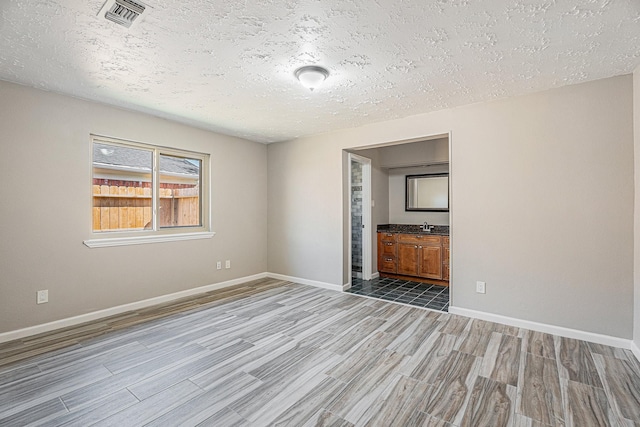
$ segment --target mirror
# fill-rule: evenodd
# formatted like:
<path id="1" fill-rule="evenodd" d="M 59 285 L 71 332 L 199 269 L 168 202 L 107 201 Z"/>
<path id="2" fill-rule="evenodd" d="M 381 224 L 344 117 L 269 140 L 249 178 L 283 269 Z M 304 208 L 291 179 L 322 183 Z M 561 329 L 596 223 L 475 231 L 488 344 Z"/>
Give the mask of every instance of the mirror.
<path id="1" fill-rule="evenodd" d="M 441 173 L 437 174 L 406 175 L 406 202 L 405 211 L 436 211 L 445 212 L 449 211 L 449 177 L 448 173 Z"/>

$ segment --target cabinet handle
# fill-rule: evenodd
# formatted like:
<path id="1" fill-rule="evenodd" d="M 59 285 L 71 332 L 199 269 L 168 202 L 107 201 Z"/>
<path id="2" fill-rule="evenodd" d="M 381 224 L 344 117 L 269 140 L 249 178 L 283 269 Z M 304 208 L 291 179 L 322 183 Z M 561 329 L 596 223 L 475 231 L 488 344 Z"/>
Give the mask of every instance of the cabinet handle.
<path id="1" fill-rule="evenodd" d="M 386 243 L 387 246 L 391 246 L 394 244 L 392 243 Z"/>
<path id="2" fill-rule="evenodd" d="M 422 246 L 419 246 L 419 248 L 422 248 Z"/>
<path id="3" fill-rule="evenodd" d="M 392 261 L 394 259 L 390 258 L 387 258 L 384 260 L 388 261 Z"/>
<path id="4" fill-rule="evenodd" d="M 414 248 L 418 248 L 417 244 L 416 246 L 415 244 Z"/>

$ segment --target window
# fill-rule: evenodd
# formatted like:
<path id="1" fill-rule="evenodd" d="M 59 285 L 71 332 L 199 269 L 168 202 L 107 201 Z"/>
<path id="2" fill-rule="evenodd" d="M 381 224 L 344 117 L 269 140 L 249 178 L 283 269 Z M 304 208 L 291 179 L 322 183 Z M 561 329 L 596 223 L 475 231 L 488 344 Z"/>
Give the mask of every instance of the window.
<path id="1" fill-rule="evenodd" d="M 101 238 L 117 236 L 123 241 L 115 244 L 144 243 L 148 241 L 159 241 L 153 236 L 164 236 L 164 240 L 177 240 L 166 236 L 178 235 L 182 238 L 189 234 L 205 233 L 205 237 L 211 237 L 209 225 L 209 155 L 101 137 L 92 136 L 92 231 L 97 239 L 84 242 L 88 246 L 112 246 Z"/>

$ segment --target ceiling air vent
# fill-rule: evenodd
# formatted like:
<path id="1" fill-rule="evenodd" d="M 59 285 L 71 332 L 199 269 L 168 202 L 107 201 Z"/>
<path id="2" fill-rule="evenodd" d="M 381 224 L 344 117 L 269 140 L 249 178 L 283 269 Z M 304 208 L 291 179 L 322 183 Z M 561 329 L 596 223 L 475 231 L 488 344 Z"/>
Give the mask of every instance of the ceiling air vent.
<path id="1" fill-rule="evenodd" d="M 140 16 L 145 10 L 148 7 L 139 1 L 125 0 L 107 0 L 99 13 L 99 16 L 103 16 L 107 19 L 129 29 L 134 22 L 141 20 Z"/>

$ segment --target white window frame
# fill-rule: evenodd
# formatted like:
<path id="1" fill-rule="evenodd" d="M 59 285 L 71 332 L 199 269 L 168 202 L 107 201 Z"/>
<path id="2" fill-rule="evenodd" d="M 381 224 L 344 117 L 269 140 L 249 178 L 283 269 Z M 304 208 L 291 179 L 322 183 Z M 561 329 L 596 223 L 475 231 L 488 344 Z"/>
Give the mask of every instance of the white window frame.
<path id="1" fill-rule="evenodd" d="M 83 241 L 87 247 L 92 248 L 120 246 L 212 238 L 215 234 L 211 228 L 211 158 L 210 154 L 120 139 L 91 134 L 90 163 L 90 186 L 91 194 L 88 213 L 88 217 L 92 219 L 93 207 L 93 146 L 97 143 L 102 143 L 152 151 L 153 155 L 152 206 L 152 230 L 131 230 L 100 232 L 94 232 L 92 221 L 90 231 L 91 238 Z M 201 225 L 197 226 L 165 227 L 161 229 L 158 225 L 158 213 L 160 190 L 160 171 L 158 165 L 160 155 L 166 155 L 191 158 L 201 160 L 201 176 L 200 180 L 201 194 Z"/>

